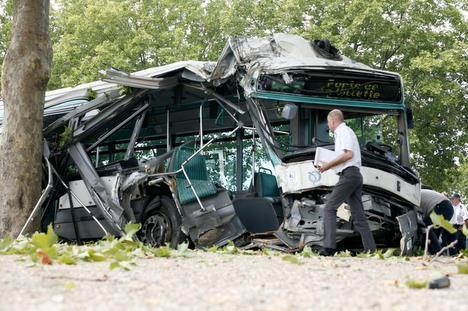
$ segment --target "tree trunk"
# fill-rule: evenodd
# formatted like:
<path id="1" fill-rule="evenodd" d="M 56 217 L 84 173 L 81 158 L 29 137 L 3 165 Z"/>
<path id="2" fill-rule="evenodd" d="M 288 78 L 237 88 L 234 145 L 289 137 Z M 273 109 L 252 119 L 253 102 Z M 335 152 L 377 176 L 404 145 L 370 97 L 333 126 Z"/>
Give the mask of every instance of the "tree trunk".
<path id="1" fill-rule="evenodd" d="M 14 0 L 13 28 L 12 39 L 4 60 L 2 79 L 2 86 L 4 106 L 4 116 L 2 132 L 0 139 L 0 237 L 7 235 L 17 236 L 41 194 L 42 131 L 43 125 L 43 110 L 46 86 L 49 79 L 52 54 L 49 32 L 49 0 Z"/>

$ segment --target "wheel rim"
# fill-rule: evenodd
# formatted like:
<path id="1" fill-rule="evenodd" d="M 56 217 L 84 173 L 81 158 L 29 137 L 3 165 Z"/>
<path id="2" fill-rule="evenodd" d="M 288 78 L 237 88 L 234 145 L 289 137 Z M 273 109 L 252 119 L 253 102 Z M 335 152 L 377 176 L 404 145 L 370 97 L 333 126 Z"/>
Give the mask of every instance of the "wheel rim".
<path id="1" fill-rule="evenodd" d="M 170 241 L 172 233 L 171 224 L 167 216 L 159 212 L 147 218 L 142 227 L 142 241 L 146 244 L 154 246 L 161 246 Z"/>

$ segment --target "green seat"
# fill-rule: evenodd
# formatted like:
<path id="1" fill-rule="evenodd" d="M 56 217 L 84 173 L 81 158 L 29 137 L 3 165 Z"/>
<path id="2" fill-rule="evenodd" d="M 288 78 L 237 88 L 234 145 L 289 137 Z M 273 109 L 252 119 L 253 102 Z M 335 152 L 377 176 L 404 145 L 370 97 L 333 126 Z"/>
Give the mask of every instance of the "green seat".
<path id="1" fill-rule="evenodd" d="M 217 190 L 214 184 L 209 180 L 207 170 L 205 159 L 202 155 L 198 154 L 185 164 L 184 168 L 197 194 L 200 199 L 208 197 L 216 194 Z M 183 204 L 191 203 L 196 201 L 196 197 L 182 171 L 176 174 L 177 191 L 180 203 Z M 175 171 L 181 168 L 182 163 L 185 161 L 195 152 L 193 148 L 182 146 L 175 149 L 170 165 L 170 170 Z"/>
<path id="2" fill-rule="evenodd" d="M 278 187 L 276 178 L 270 170 L 263 167 L 259 169 L 259 172 L 255 173 L 254 177 L 255 189 L 259 197 L 274 198 L 280 198 L 280 192 Z"/>
<path id="3" fill-rule="evenodd" d="M 283 220 L 284 215 L 283 208 L 281 202 L 281 195 L 279 187 L 278 187 L 276 178 L 269 169 L 261 167 L 258 172 L 254 173 L 253 188 L 254 190 L 259 197 L 266 199 L 271 202 L 278 218 L 280 224 Z"/>

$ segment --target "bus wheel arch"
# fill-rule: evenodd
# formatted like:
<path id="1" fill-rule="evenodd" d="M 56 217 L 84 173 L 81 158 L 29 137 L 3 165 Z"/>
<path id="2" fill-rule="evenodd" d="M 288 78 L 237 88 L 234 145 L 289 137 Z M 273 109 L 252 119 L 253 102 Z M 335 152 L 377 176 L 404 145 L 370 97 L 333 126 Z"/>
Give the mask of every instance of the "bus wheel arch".
<path id="1" fill-rule="evenodd" d="M 153 197 L 152 199 L 145 208 L 145 214 L 142 220 L 142 227 L 139 234 L 142 242 L 149 245 L 158 247 L 159 246 L 169 245 L 170 247 L 175 248 L 187 238 L 181 230 L 181 217 L 175 205 L 175 202 L 169 197 L 164 195 Z"/>

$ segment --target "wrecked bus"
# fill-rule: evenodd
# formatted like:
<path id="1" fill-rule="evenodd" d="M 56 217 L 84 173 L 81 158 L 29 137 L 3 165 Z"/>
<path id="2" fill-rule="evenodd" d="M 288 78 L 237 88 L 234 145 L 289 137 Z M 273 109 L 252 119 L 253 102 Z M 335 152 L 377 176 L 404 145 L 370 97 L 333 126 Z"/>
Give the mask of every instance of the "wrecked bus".
<path id="1" fill-rule="evenodd" d="M 322 214 L 327 197 L 338 180 L 332 170 L 321 174 L 312 163 L 318 147 L 333 149 L 333 139 L 327 127 L 326 115 L 335 107 L 343 111 L 347 124 L 354 129 L 361 144 L 364 182 L 362 199 L 369 225 L 379 246 L 399 245 L 403 253 L 411 253 L 417 243 L 418 231 L 416 208 L 420 201 L 420 179 L 410 167 L 408 129 L 411 113 L 404 100 L 402 79 L 398 74 L 374 69 L 345 57 L 326 40 L 309 41 L 295 35 L 277 34 L 266 38 L 230 38 L 217 62 L 185 61 L 128 74 L 113 68 L 103 72 L 103 80 L 47 93 L 44 122 L 46 182 L 47 187 L 41 200 L 43 226 L 52 223 L 57 234 L 63 239 L 73 241 L 96 239 L 108 234 L 121 235 L 125 223 L 136 222 L 143 224 L 138 236 L 143 242 L 157 246 L 167 243 L 174 246 L 187 239 L 196 247 L 222 245 L 231 240 L 240 245 L 257 245 L 261 243 L 281 249 L 299 249 L 306 245 L 321 245 L 323 238 Z M 356 236 L 348 205 L 344 204 L 337 210 L 337 241 L 350 248 Z M 258 239 L 269 235 L 275 238 Z"/>

